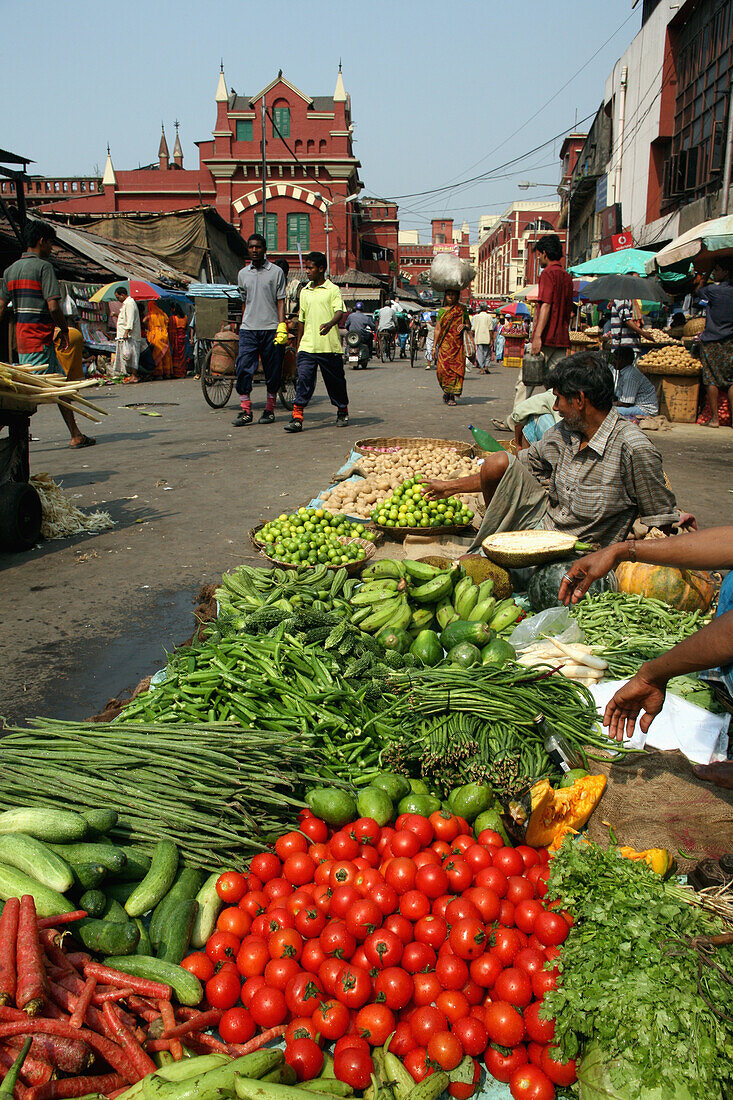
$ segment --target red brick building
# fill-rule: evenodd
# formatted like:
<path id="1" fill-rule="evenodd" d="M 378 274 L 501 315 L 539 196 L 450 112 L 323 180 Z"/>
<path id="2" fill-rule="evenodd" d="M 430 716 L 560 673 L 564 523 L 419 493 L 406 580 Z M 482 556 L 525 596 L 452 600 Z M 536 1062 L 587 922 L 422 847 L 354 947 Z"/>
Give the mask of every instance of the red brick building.
<path id="1" fill-rule="evenodd" d="M 431 221 L 431 244 L 421 244 L 416 233 L 403 233 L 399 248 L 399 268 L 402 284 L 413 286 L 427 282 L 427 277 L 433 258 L 440 252 L 453 252 L 466 260 L 470 260 L 469 230 L 465 224 L 460 230 L 454 231 L 452 218 L 436 218 Z"/>
<path id="2" fill-rule="evenodd" d="M 266 235 L 270 257 L 287 259 L 292 268 L 299 264 L 299 255 L 315 249 L 328 254 L 334 275 L 356 267 L 388 280 L 397 263 L 397 206 L 373 201 L 358 202 L 360 163 L 353 152 L 351 103 L 339 69 L 334 95 L 312 97 L 291 84 L 281 73 L 255 96 L 240 95 L 228 89 L 222 67 L 215 96 L 215 123 L 211 139 L 197 142 L 199 164 L 187 169 L 177 131 L 172 159 L 163 131 L 156 163 L 129 171 L 115 171 L 109 149 L 101 190 L 71 179 L 61 182 L 44 208 L 61 213 L 109 214 L 131 212 L 162 212 L 212 205 L 223 218 L 236 226 L 245 238 L 255 230 Z M 263 118 L 265 133 L 265 210 L 263 219 Z"/>
<path id="3" fill-rule="evenodd" d="M 478 246 L 478 273 L 473 285 L 474 296 L 480 300 L 491 298 L 509 298 L 519 289 L 538 280 L 539 272 L 531 245 L 545 232 L 557 232 L 565 250 L 565 233 L 557 229 L 560 211 L 560 202 L 555 200 L 545 202 L 529 200 L 525 202 L 515 202 L 492 224 Z"/>

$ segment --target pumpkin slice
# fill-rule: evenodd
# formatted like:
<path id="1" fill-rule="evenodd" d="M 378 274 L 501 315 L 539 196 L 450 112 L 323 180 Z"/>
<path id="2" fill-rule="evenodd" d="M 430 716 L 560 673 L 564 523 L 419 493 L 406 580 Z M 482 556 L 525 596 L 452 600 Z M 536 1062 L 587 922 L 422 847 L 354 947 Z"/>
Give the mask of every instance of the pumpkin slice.
<path id="1" fill-rule="evenodd" d="M 578 831 L 587 823 L 606 786 L 606 777 L 602 775 L 589 775 L 576 780 L 571 787 L 556 790 L 551 787 L 548 780 L 543 780 L 532 788 L 532 811 L 525 838 L 527 845 L 538 848 L 551 846 L 559 830 L 566 826 Z"/>

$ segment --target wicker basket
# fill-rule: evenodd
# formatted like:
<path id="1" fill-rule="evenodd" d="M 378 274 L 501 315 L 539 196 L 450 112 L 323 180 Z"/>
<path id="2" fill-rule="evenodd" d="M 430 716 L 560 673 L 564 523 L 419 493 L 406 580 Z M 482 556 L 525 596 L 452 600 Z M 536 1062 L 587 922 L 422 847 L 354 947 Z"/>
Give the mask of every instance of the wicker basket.
<path id="1" fill-rule="evenodd" d="M 659 411 L 671 421 L 679 423 L 694 423 L 697 416 L 699 389 L 699 378 L 695 375 L 661 375 L 655 376 L 655 388 L 659 402 Z"/>
<path id="2" fill-rule="evenodd" d="M 428 535 L 436 537 L 446 535 L 455 534 L 466 535 L 478 529 L 471 524 L 434 527 L 385 527 L 375 524 L 378 530 L 388 539 L 398 541 L 403 539 L 410 535 L 426 536 Z"/>
<path id="3" fill-rule="evenodd" d="M 704 330 L 706 323 L 706 317 L 695 317 L 697 318 L 692 318 L 686 322 L 683 330 L 684 336 L 688 337 L 697 335 Z"/>
<path id="4" fill-rule="evenodd" d="M 366 551 L 365 559 L 348 563 L 343 565 L 349 575 L 355 575 L 375 556 L 377 543 L 383 541 L 380 531 L 375 540 L 371 541 L 355 537 L 341 537 L 337 540 L 345 545 L 355 542 L 364 547 Z M 257 539 L 257 534 L 266 525 L 262 523 L 253 528 L 248 532 L 251 544 L 265 560 L 282 569 L 291 570 L 301 567 L 311 567 L 311 563 L 292 563 L 281 561 L 270 556 L 265 552 L 263 543 Z M 342 564 L 326 564 L 327 568 L 334 571 L 342 568 Z"/>
<path id="5" fill-rule="evenodd" d="M 652 376 L 681 376 L 696 377 L 700 374 L 701 368 L 700 360 L 695 359 L 683 347 L 683 354 L 677 356 L 677 362 L 656 363 L 649 357 L 655 353 L 651 351 L 637 360 L 637 366 L 644 374 Z M 664 349 L 655 348 L 655 351 Z"/>
<path id="6" fill-rule="evenodd" d="M 377 437 L 357 440 L 354 446 L 354 450 L 365 454 L 371 453 L 366 448 L 419 448 L 427 443 L 437 445 L 443 449 L 450 450 L 464 457 L 474 457 L 474 448 L 469 444 L 457 441 L 428 437 Z"/>

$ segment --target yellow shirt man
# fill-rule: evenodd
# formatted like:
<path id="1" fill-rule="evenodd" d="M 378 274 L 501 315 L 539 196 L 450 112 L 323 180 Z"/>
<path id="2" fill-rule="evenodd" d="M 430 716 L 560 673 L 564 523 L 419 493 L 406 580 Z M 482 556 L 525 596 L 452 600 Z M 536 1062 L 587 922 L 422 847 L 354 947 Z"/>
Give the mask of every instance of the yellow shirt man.
<path id="1" fill-rule="evenodd" d="M 301 291 L 300 297 L 299 320 L 304 326 L 303 335 L 298 350 L 315 354 L 342 354 L 342 346 L 337 327 L 333 326 L 325 335 L 321 335 L 320 330 L 321 326 L 331 322 L 335 314 L 344 311 L 344 305 L 339 288 L 326 278 L 323 283 L 316 285 L 309 283 Z"/>

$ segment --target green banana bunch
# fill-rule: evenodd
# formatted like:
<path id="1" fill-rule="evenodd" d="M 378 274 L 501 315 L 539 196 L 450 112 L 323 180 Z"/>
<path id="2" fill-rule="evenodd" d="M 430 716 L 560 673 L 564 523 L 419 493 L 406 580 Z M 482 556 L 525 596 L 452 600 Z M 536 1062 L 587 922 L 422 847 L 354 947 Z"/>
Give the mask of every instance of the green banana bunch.
<path id="1" fill-rule="evenodd" d="M 430 605 L 429 607 L 422 607 L 412 610 L 410 626 L 412 628 L 425 629 L 429 627 L 433 620 L 433 609 Z"/>
<path id="2" fill-rule="evenodd" d="M 453 585 L 453 576 L 451 572 L 446 571 L 440 573 L 431 580 L 411 590 L 410 598 L 420 604 L 434 604 L 441 601 L 451 593 Z"/>
<path id="3" fill-rule="evenodd" d="M 423 584 L 433 579 L 445 571 L 427 563 L 416 561 L 406 559 L 402 564 L 407 578 L 418 584 Z"/>
<path id="4" fill-rule="evenodd" d="M 352 606 L 357 607 L 377 603 L 383 600 L 393 597 L 405 588 L 405 580 L 387 579 L 371 581 L 361 586 L 351 598 L 350 602 Z"/>
<path id="5" fill-rule="evenodd" d="M 358 624 L 362 631 L 375 634 L 384 627 L 388 625 L 395 629 L 404 629 L 409 624 L 412 612 L 404 596 L 400 594 L 392 599 L 382 600 L 372 611 L 370 615 Z"/>
<path id="6" fill-rule="evenodd" d="M 367 581 L 383 579 L 388 579 L 401 580 L 405 575 L 405 562 L 389 559 L 381 559 L 365 566 L 361 573 L 361 577 L 363 581 Z"/>
<path id="7" fill-rule="evenodd" d="M 496 601 L 492 596 L 484 600 L 479 600 L 468 616 L 468 621 L 482 622 L 486 623 L 490 621 L 495 612 Z"/>
<path id="8" fill-rule="evenodd" d="M 479 592 L 478 588 L 470 577 L 466 577 L 463 581 L 459 582 L 454 592 L 453 601 L 454 607 L 459 618 L 465 621 L 478 602 L 478 596 Z"/>
<path id="9" fill-rule="evenodd" d="M 435 614 L 441 631 L 445 629 L 450 623 L 459 619 L 450 599 L 446 598 L 437 605 L 435 609 Z"/>

